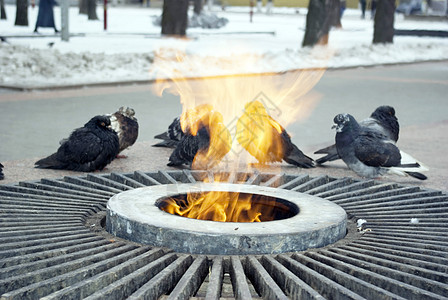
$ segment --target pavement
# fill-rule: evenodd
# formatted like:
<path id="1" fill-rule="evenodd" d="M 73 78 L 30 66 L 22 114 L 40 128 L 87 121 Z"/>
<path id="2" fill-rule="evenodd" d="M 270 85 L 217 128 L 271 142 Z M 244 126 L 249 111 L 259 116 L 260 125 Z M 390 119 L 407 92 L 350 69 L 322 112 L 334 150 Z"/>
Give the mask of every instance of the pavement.
<path id="1" fill-rule="evenodd" d="M 424 188 L 448 191 L 448 158 L 446 150 L 448 145 L 448 122 L 446 100 L 448 62 L 433 62 L 403 66 L 381 67 L 332 71 L 321 80 L 315 89 L 324 96 L 308 120 L 288 127 L 294 141 L 304 153 L 314 158 L 318 158 L 313 152 L 333 142 L 334 134 L 329 128 L 332 123 L 332 116 L 343 111 L 341 106 L 349 104 L 355 115 L 367 117 L 378 104 L 392 104 L 396 109 L 401 126 L 399 147 L 425 163 L 430 169 L 427 180 L 420 181 L 410 177 L 389 176 L 377 179 L 386 182 L 395 182 L 405 185 L 419 186 Z M 116 159 L 102 171 L 95 172 L 95 174 L 122 173 L 131 173 L 137 170 L 145 172 L 163 170 L 176 170 L 166 165 L 171 149 L 150 147 L 156 142 L 151 137 L 167 126 L 180 109 L 176 98 L 169 98 L 170 101 L 159 103 L 159 107 L 149 106 L 155 110 L 153 119 L 146 120 L 144 112 L 136 109 L 142 134 L 137 143 L 123 153 L 127 158 Z M 100 103 L 99 95 L 105 95 L 108 100 L 118 90 L 110 89 L 92 88 L 61 91 L 29 92 L 15 92 L 3 91 L 0 95 L 0 110 L 18 108 L 32 107 L 29 114 L 15 122 L 13 126 L 0 120 L 0 133 L 5 134 L 5 129 L 11 127 L 24 128 L 23 134 L 31 141 L 37 133 L 26 132 L 30 128 L 38 126 L 47 115 L 32 114 L 33 109 L 37 109 L 50 99 L 55 109 L 68 112 L 72 110 L 75 117 L 79 99 L 67 99 L 67 95 L 94 94 Z M 54 134 L 51 145 L 40 153 L 35 149 L 25 146 L 10 146 L 11 150 L 23 155 L 18 159 L 2 159 L 5 177 L 0 184 L 12 184 L 21 181 L 34 181 L 43 178 L 61 178 L 65 176 L 78 176 L 87 174 L 73 171 L 34 169 L 34 162 L 43 157 L 43 153 L 50 154 L 56 150 L 57 140 L 65 137 L 62 133 Z M 302 169 L 283 164 L 260 167 L 263 172 L 305 173 L 314 176 L 328 175 L 334 177 L 359 177 L 347 168 L 341 160 L 311 169 Z M 128 89 L 128 99 L 138 98 L 135 89 L 147 97 L 150 86 L 124 86 L 115 88 L 121 91 Z M 373 90 L 368 91 L 363 87 L 358 87 L 352 82 L 357 78 L 370 85 Z M 342 93 L 334 85 L 336 80 L 339 85 L 346 83 L 351 89 L 353 96 L 348 89 L 340 86 Z M 1 152 L 6 151 L 12 143 L 0 145 Z M 106 112 L 110 112 L 118 104 L 112 101 Z M 86 111 L 84 107 L 79 116 L 85 118 Z M 53 129 L 65 124 L 55 122 Z M 395 91 L 402 83 L 405 90 Z M 391 83 L 391 77 L 396 78 L 395 83 Z M 71 122 L 65 126 L 73 129 Z M 300 140 L 300 135 L 308 138 Z M 414 78 L 402 78 L 413 75 Z M 422 71 L 416 74 L 415 70 Z M 87 103 L 93 100 L 88 98 Z M 387 98 L 385 92 L 389 94 Z"/>

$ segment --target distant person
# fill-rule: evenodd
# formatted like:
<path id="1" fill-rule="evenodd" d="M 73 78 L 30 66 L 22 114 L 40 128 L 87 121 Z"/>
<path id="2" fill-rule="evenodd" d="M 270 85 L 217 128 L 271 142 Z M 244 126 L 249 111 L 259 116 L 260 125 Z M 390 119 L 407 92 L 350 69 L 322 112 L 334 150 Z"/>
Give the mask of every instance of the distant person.
<path id="1" fill-rule="evenodd" d="M 361 11 L 362 13 L 361 18 L 364 19 L 365 19 L 366 2 L 366 1 L 367 0 L 359 0 L 361 7 Z"/>
<path id="2" fill-rule="evenodd" d="M 55 33 L 59 32 L 55 26 L 53 8 L 56 3 L 55 0 L 40 0 L 39 2 L 39 6 L 38 15 L 34 32 L 38 33 L 38 27 L 47 27 L 54 28 Z"/>

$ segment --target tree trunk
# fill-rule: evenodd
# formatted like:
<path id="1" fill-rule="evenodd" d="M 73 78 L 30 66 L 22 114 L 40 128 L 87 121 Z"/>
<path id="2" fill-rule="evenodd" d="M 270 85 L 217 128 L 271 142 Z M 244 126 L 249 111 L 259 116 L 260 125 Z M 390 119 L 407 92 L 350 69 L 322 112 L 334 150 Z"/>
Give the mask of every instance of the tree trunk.
<path id="1" fill-rule="evenodd" d="M 373 44 L 384 43 L 393 43 L 394 29 L 395 0 L 382 0 L 377 2 L 374 24 L 374 31 Z"/>
<path id="2" fill-rule="evenodd" d="M 188 8 L 189 0 L 164 0 L 163 6 L 162 21 L 162 35 L 172 35 L 182 37 L 186 35 L 186 31 L 188 20 Z"/>
<path id="3" fill-rule="evenodd" d="M 16 14 L 15 25 L 22 26 L 28 26 L 28 1 L 26 0 L 16 0 Z"/>
<path id="4" fill-rule="evenodd" d="M 4 0 L 0 0 L 0 5 L 1 7 L 0 12 L 1 10 L 0 15 L 0 19 L 5 20 L 7 19 L 6 13 L 4 5 Z"/>
<path id="5" fill-rule="evenodd" d="M 308 11 L 306 23 L 306 29 L 304 39 L 302 45 L 304 47 L 309 46 L 313 46 L 317 44 L 326 45 L 328 42 L 328 38 L 329 32 L 331 27 L 340 24 L 340 0 L 310 0 L 308 8 Z"/>
<path id="6" fill-rule="evenodd" d="M 87 0 L 88 16 L 88 20 L 97 20 L 99 19 L 96 12 L 96 0 Z"/>
<path id="7" fill-rule="evenodd" d="M 199 15 L 201 12 L 203 8 L 203 1 L 201 0 L 194 0 L 194 7 L 193 9 L 194 13 Z"/>
<path id="8" fill-rule="evenodd" d="M 86 14 L 87 16 L 88 11 L 87 4 L 87 0 L 79 0 L 79 14 Z"/>

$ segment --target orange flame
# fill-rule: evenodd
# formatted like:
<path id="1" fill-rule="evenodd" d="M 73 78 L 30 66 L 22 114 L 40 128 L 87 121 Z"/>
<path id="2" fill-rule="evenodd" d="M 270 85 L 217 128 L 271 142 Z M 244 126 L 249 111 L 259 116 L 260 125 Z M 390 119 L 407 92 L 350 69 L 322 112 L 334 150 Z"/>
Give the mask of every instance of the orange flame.
<path id="1" fill-rule="evenodd" d="M 166 90 L 180 97 L 183 109 L 181 119 L 182 129 L 194 135 L 202 128 L 206 127 L 210 135 L 210 144 L 207 150 L 198 152 L 192 164 L 192 169 L 209 169 L 215 167 L 227 156 L 227 162 L 233 162 L 232 168 L 239 168 L 243 159 L 249 168 L 250 157 L 243 155 L 246 150 L 261 163 L 268 162 L 281 161 L 283 146 L 279 138 L 287 125 L 310 115 L 318 100 L 317 96 L 308 93 L 324 74 L 325 69 L 300 70 L 281 73 L 248 74 L 244 68 L 250 69 L 260 63 L 258 56 L 242 56 L 242 60 L 232 57 L 219 59 L 188 55 L 183 52 L 161 51 L 155 57 L 152 70 L 158 74 L 155 88 L 160 95 Z M 251 208 L 253 204 L 250 197 L 239 197 L 237 193 L 209 192 L 199 195 L 189 195 L 186 206 L 178 204 L 174 199 L 170 200 L 169 212 L 184 216 L 217 221 L 240 222 L 247 217 L 250 222 L 260 221 L 260 212 L 253 213 Z M 206 72 L 213 68 L 223 74 L 239 73 L 244 75 L 213 76 L 198 78 L 190 73 L 196 71 Z"/>

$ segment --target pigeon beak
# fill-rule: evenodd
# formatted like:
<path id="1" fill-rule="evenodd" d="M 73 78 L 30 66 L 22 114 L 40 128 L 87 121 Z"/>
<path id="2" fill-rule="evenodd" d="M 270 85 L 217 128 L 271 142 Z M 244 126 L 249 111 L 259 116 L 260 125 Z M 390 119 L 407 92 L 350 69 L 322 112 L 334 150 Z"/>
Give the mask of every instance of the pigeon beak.
<path id="1" fill-rule="evenodd" d="M 335 129 L 337 133 L 338 132 L 342 132 L 343 126 L 344 125 L 338 124 L 333 124 L 333 127 L 332 125 L 331 129 Z"/>

